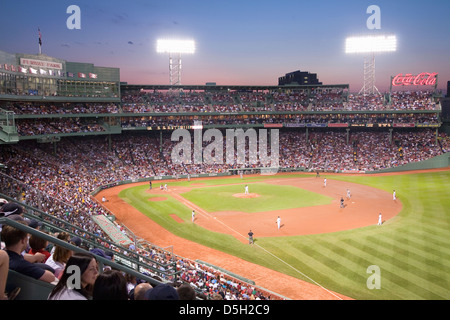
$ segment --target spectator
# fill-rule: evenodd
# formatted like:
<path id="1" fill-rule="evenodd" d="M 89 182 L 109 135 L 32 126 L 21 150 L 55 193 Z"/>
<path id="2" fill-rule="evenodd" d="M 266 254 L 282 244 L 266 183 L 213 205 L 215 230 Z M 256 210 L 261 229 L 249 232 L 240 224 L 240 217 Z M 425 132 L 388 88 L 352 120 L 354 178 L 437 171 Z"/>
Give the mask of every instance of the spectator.
<path id="1" fill-rule="evenodd" d="M 32 263 L 25 260 L 21 253 L 25 250 L 28 240 L 28 235 L 26 232 L 8 225 L 4 225 L 1 234 L 1 238 L 5 243 L 5 249 L 9 257 L 9 267 L 10 269 L 36 279 L 51 283 L 57 280 L 52 272 L 44 269 L 35 264 Z"/>
<path id="2" fill-rule="evenodd" d="M 195 291 L 190 284 L 186 283 L 183 283 L 176 289 L 179 297 L 179 300 L 196 300 L 196 293 Z"/>
<path id="3" fill-rule="evenodd" d="M 86 253 L 76 253 L 71 256 L 67 262 L 66 266 L 59 282 L 53 289 L 48 298 L 48 300 L 88 300 L 92 298 L 93 287 L 98 274 L 98 267 L 96 259 L 93 255 Z M 78 268 L 81 276 L 79 283 L 72 283 L 70 279 L 74 273 L 72 269 L 74 266 Z M 72 266 L 71 270 L 68 269 Z"/>
<path id="4" fill-rule="evenodd" d="M 133 295 L 132 295 L 134 300 L 146 300 L 145 297 L 145 293 L 153 287 L 147 282 L 142 282 L 135 286 L 134 290 L 133 291 Z"/>
<path id="5" fill-rule="evenodd" d="M 179 300 L 179 297 L 176 289 L 172 286 L 168 284 L 159 284 L 153 288 L 147 291 L 146 290 L 145 296 L 146 300 Z"/>
<path id="6" fill-rule="evenodd" d="M 81 244 L 81 239 L 78 237 L 72 237 L 69 242 L 70 243 L 78 247 L 80 247 L 82 243 Z"/>
<path id="7" fill-rule="evenodd" d="M 12 219 L 17 220 L 21 220 L 25 221 L 25 219 L 22 215 L 23 211 L 23 207 L 14 202 L 9 202 L 11 203 L 4 203 L 0 208 L 0 217 L 3 217 Z M 0 232 L 2 228 L 2 225 L 0 225 Z M 27 224 L 28 226 L 28 221 Z"/>
<path id="8" fill-rule="evenodd" d="M 135 288 L 137 284 L 137 280 L 135 276 L 129 274 L 125 274 L 125 276 L 127 284 L 127 288 L 128 294 Z"/>
<path id="9" fill-rule="evenodd" d="M 63 247 L 59 245 L 55 245 L 50 256 L 45 263 L 51 267 L 55 270 L 55 275 L 59 280 L 68 260 L 72 256 L 73 252 L 69 249 Z M 69 234 L 65 232 L 62 232 L 58 234 L 57 238 L 69 242 Z"/>
<path id="10" fill-rule="evenodd" d="M 99 274 L 95 281 L 93 289 L 93 300 L 128 300 L 127 282 L 125 278 L 121 272 L 117 270 L 108 270 L 100 274 Z"/>
<path id="11" fill-rule="evenodd" d="M 0 250 L 0 300 L 7 300 L 8 298 L 5 291 L 6 287 L 6 285 L 9 269 L 9 257 L 6 251 L 2 250 Z"/>
<path id="12" fill-rule="evenodd" d="M 51 255 L 46 249 L 48 246 L 48 241 L 40 237 L 33 234 L 32 234 L 29 239 L 29 243 L 30 249 L 27 254 L 34 255 L 38 253 L 43 254 L 45 258 L 42 262 L 45 263 L 47 260 Z"/>

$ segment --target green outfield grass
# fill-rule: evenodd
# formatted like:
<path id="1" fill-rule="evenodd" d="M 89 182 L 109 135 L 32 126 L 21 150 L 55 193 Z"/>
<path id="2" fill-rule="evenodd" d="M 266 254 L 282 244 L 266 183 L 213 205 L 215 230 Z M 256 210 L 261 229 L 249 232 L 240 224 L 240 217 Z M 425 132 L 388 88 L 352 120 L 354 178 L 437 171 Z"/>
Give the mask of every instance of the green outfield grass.
<path id="1" fill-rule="evenodd" d="M 237 241 L 234 237 L 209 231 L 189 222 L 191 210 L 169 196 L 168 200 L 150 203 L 148 199 L 147 186 L 132 187 L 121 192 L 120 196 L 155 221 L 175 234 L 185 238 L 310 282 L 313 280 L 326 288 L 357 299 L 450 299 L 450 171 L 382 176 L 326 175 L 330 183 L 334 179 L 367 185 L 391 192 L 395 188 L 399 200 L 404 204 L 401 213 L 381 226 L 371 226 L 347 231 L 315 235 L 256 239 L 257 246 L 250 246 Z M 375 265 L 380 268 L 381 289 L 368 289 L 366 283 L 371 274 L 367 273 L 367 267 Z M 201 181 L 207 186 L 241 183 L 241 179 L 210 179 Z M 264 185 L 265 180 L 274 177 L 256 177 L 249 181 Z M 187 223 L 178 223 L 169 216 L 173 213 L 184 219 Z M 189 185 L 198 181 L 170 183 L 170 185 Z M 276 179 L 302 177 L 302 175 L 281 176 Z"/>
<path id="2" fill-rule="evenodd" d="M 215 186 L 196 188 L 182 194 L 184 198 L 190 201 L 208 212 L 227 211 L 237 211 L 254 213 L 258 212 L 278 210 L 312 206 L 323 205 L 331 203 L 332 198 L 328 197 L 309 191 L 290 186 L 282 186 L 265 183 L 255 183 L 249 184 L 249 192 L 258 194 L 260 196 L 256 198 L 243 199 L 232 196 L 238 193 L 244 193 L 245 183 L 236 185 Z"/>

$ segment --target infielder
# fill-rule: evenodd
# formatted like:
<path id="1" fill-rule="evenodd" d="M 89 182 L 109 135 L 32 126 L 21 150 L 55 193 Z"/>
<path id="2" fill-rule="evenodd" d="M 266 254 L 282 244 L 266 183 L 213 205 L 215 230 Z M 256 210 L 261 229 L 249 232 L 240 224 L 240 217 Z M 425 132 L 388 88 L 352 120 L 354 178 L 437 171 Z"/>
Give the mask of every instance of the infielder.
<path id="1" fill-rule="evenodd" d="M 195 210 L 192 210 L 192 212 L 191 219 L 194 224 L 195 216 Z"/>
<path id="2" fill-rule="evenodd" d="M 351 198 L 351 194 L 349 189 L 347 189 L 347 198 L 350 199 Z"/>
<path id="3" fill-rule="evenodd" d="M 397 191 L 393 190 L 393 200 L 396 200 L 396 192 Z"/>
<path id="4" fill-rule="evenodd" d="M 278 229 L 279 230 L 281 226 L 281 219 L 279 215 L 276 221 Z"/>
<path id="5" fill-rule="evenodd" d="M 379 213 L 378 221 L 378 225 L 382 225 L 382 215 L 383 214 Z"/>
<path id="6" fill-rule="evenodd" d="M 249 244 L 253 244 L 254 243 L 253 236 L 253 232 L 250 230 L 248 234 L 249 238 Z"/>
<path id="7" fill-rule="evenodd" d="M 324 187 L 326 187 L 327 181 L 326 177 L 325 179 L 324 177 Z"/>

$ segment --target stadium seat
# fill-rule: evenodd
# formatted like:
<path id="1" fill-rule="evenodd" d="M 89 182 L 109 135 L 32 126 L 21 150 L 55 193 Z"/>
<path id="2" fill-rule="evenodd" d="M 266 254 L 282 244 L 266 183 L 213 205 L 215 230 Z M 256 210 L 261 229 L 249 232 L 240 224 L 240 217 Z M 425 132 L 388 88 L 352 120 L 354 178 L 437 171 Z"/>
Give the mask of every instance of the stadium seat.
<path id="1" fill-rule="evenodd" d="M 55 285 L 35 279 L 9 269 L 7 284 L 6 285 L 6 292 L 10 292 L 16 288 L 16 287 L 20 287 L 21 289 L 15 300 L 46 300 Z"/>

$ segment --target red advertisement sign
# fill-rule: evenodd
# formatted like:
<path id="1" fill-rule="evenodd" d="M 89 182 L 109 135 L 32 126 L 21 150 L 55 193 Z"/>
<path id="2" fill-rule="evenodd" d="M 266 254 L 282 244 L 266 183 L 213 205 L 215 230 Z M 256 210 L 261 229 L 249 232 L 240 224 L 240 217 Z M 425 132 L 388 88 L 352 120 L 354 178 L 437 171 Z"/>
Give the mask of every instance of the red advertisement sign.
<path id="1" fill-rule="evenodd" d="M 394 122 L 393 127 L 415 127 L 415 124 L 413 123 L 395 123 Z"/>
<path id="2" fill-rule="evenodd" d="M 348 123 L 328 123 L 328 127 L 348 127 Z"/>
<path id="3" fill-rule="evenodd" d="M 429 86 L 436 85 L 438 73 L 432 73 L 424 72 L 417 75 L 407 74 L 403 75 L 401 73 L 392 78 L 392 86 L 407 86 L 414 85 L 419 86 L 417 85 Z"/>

